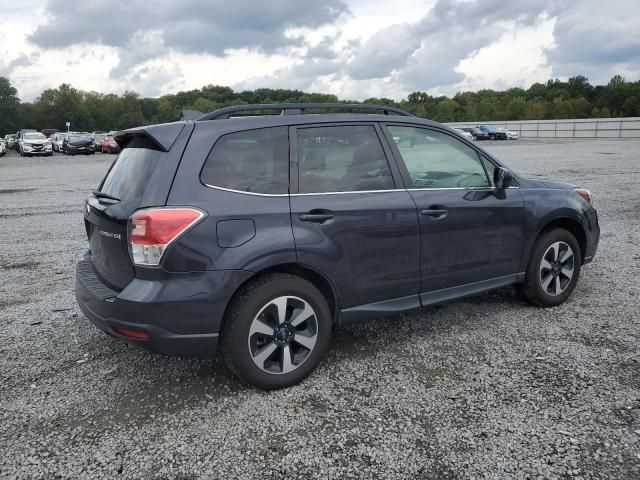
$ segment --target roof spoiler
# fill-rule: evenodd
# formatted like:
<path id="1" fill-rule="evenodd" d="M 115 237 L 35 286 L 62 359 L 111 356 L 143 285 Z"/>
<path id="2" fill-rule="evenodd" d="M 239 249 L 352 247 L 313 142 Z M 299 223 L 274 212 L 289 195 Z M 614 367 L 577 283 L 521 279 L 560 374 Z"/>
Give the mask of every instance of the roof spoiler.
<path id="1" fill-rule="evenodd" d="M 172 123 L 153 125 L 142 127 L 138 127 L 114 133 L 114 139 L 122 149 L 129 147 L 140 147 L 153 149 L 165 152 L 169 151 L 185 126 L 183 122 Z"/>

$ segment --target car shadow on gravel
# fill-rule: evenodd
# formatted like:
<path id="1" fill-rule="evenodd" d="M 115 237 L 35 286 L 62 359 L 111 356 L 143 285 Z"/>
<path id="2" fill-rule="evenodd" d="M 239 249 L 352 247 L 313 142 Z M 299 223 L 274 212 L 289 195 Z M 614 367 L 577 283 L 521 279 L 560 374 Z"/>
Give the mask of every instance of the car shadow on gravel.
<path id="1" fill-rule="evenodd" d="M 341 328 L 333 335 L 330 353 L 342 353 L 365 358 L 373 356 L 380 350 L 401 345 L 409 340 L 411 335 L 428 335 L 444 329 L 448 330 L 454 327 L 465 329 L 475 329 L 478 325 L 478 316 L 475 311 L 481 307 L 484 311 L 481 320 L 499 314 L 505 307 L 534 308 L 519 297 L 511 286 L 494 291 L 475 295 L 465 298 L 409 311 L 405 313 L 381 317 Z M 384 343 L 376 346 L 376 340 L 384 339 Z M 413 330 L 417 327 L 418 332 Z"/>
<path id="2" fill-rule="evenodd" d="M 97 356 L 102 363 L 109 362 L 118 356 L 118 365 L 112 366 L 102 381 L 117 380 L 121 385 L 116 401 L 106 410 L 98 410 L 88 417 L 76 419 L 78 425 L 90 424 L 105 429 L 118 428 L 124 425 L 135 425 L 139 427 L 152 422 L 163 416 L 176 414 L 185 409 L 191 410 L 207 406 L 213 402 L 256 390 L 239 382 L 230 373 L 220 360 L 204 360 L 164 357 L 121 344 L 114 339 L 103 338 L 102 334 L 96 332 L 101 338 L 102 347 L 92 354 Z M 481 294 L 465 299 L 414 310 L 404 314 L 383 317 L 340 329 L 335 333 L 325 362 L 334 365 L 340 362 L 366 359 L 388 351 L 401 357 L 406 354 L 405 345 L 412 335 L 427 336 L 455 328 L 465 331 L 478 328 L 479 315 L 470 313 L 479 306 L 484 310 L 482 318 L 490 317 L 495 309 L 496 314 L 507 305 L 526 308 L 526 304 L 515 295 L 510 287 L 494 292 Z M 418 364 L 405 366 L 415 370 L 415 378 L 428 387 L 443 378 L 453 380 L 458 376 L 454 368 Z"/>

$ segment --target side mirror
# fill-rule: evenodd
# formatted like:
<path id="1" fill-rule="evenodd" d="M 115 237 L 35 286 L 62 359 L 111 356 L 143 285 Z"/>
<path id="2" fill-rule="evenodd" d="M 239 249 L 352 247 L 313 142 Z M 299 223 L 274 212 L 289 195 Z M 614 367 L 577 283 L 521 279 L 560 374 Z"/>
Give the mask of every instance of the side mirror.
<path id="1" fill-rule="evenodd" d="M 510 187 L 513 183 L 513 175 L 511 171 L 502 167 L 498 167 L 500 168 L 496 168 L 494 176 L 494 183 L 497 189 L 505 189 Z"/>

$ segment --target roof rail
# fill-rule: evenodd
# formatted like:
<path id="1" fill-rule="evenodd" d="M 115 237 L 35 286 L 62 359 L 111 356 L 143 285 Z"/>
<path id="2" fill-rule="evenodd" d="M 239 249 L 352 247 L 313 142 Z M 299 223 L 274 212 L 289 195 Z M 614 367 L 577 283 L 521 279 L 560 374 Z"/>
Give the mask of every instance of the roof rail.
<path id="1" fill-rule="evenodd" d="M 414 116 L 412 114 L 401 109 L 382 105 L 366 104 L 336 103 L 279 103 L 277 104 L 255 104 L 231 106 L 213 111 L 197 119 L 199 121 L 230 118 L 233 113 L 240 112 L 274 110 L 278 111 L 278 115 L 300 115 L 305 114 L 308 109 L 345 110 L 364 110 L 381 112 L 386 115 Z"/>

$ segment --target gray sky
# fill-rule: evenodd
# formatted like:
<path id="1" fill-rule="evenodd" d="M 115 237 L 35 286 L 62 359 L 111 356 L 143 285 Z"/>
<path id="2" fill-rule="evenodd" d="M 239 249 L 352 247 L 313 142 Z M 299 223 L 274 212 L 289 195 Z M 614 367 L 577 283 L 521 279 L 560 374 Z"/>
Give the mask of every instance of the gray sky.
<path id="1" fill-rule="evenodd" d="M 399 99 L 419 89 L 435 94 L 452 94 L 459 90 L 501 89 L 580 74 L 587 76 L 592 83 L 604 83 L 614 74 L 621 74 L 631 81 L 640 79 L 640 17 L 636 0 L 347 0 L 0 0 L 0 75 L 9 76 L 24 100 L 31 100 L 44 89 L 66 82 L 82 89 L 118 93 L 132 89 L 146 96 L 156 96 L 211 84 L 229 85 L 234 88 L 293 88 L 337 94 L 340 98 L 363 99 L 374 95 Z"/>

